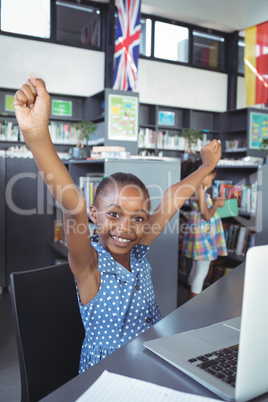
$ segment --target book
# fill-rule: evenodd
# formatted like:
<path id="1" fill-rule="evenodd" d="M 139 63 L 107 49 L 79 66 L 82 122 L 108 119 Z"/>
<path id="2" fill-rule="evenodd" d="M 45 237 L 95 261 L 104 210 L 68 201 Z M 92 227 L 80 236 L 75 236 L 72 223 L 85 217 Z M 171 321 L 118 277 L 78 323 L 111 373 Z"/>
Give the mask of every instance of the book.
<path id="1" fill-rule="evenodd" d="M 92 152 L 100 153 L 103 152 L 123 152 L 125 151 L 125 147 L 119 146 L 93 146 L 92 148 Z"/>
<path id="2" fill-rule="evenodd" d="M 214 180 L 213 182 L 212 193 L 212 197 L 215 198 L 220 197 L 221 189 L 221 185 L 232 185 L 233 183 L 233 181 L 231 180 Z"/>
<path id="3" fill-rule="evenodd" d="M 226 198 L 224 207 L 218 207 L 217 209 L 218 215 L 219 213 L 220 218 L 224 218 L 229 217 L 238 216 L 238 200 L 235 198 L 230 198 L 232 199 L 227 199 Z"/>
<path id="4" fill-rule="evenodd" d="M 257 182 L 254 183 L 249 185 L 242 185 L 241 188 L 241 197 L 240 210 L 241 212 L 254 213 L 256 212 L 257 198 Z"/>
<path id="5" fill-rule="evenodd" d="M 235 253 L 237 255 L 243 255 L 243 249 L 246 236 L 247 230 L 247 228 L 245 227 L 241 227 L 239 232 L 238 237 Z"/>
<path id="6" fill-rule="evenodd" d="M 80 176 L 79 179 L 79 188 L 82 195 L 83 195 L 86 202 L 87 210 L 89 214 L 89 208 L 90 206 L 93 202 L 97 187 L 102 179 L 102 175 L 98 176 Z"/>
<path id="7" fill-rule="evenodd" d="M 242 185 L 238 185 L 238 184 L 236 185 L 231 186 L 233 187 L 229 187 L 228 192 L 228 199 L 233 199 L 233 198 L 237 199 L 238 207 L 242 206 L 241 205 L 242 193 Z"/>
<path id="8" fill-rule="evenodd" d="M 63 242 L 63 221 L 61 220 L 54 220 L 54 242 L 61 243 Z"/>
<path id="9" fill-rule="evenodd" d="M 220 197 L 228 198 L 228 192 L 229 192 L 232 187 L 233 189 L 233 184 L 229 184 L 225 183 L 226 184 L 221 184 L 220 187 Z"/>

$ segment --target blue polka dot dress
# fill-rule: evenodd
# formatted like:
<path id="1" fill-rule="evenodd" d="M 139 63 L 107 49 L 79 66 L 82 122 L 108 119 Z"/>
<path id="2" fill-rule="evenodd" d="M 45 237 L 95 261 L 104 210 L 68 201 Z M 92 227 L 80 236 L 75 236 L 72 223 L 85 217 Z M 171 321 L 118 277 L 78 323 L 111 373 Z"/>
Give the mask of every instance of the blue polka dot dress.
<path id="1" fill-rule="evenodd" d="M 131 252 L 130 260 L 131 272 L 114 260 L 110 253 L 103 248 L 98 242 L 98 236 L 94 236 L 91 243 L 98 253 L 98 269 L 101 273 L 101 284 L 98 293 L 92 301 L 83 307 L 77 289 L 78 301 L 81 315 L 85 330 L 85 338 L 82 347 L 80 359 L 79 373 L 83 372 L 143 332 L 161 319 L 160 311 L 156 301 L 153 287 L 151 279 L 151 267 L 145 257 L 149 247 L 142 245 L 135 246 Z"/>

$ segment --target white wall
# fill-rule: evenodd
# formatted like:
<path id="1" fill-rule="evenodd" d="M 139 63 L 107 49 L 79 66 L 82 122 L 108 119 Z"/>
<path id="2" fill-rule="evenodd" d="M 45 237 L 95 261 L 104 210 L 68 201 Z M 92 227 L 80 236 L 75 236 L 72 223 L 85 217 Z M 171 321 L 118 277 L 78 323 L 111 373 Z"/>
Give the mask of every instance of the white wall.
<path id="1" fill-rule="evenodd" d="M 49 92 L 62 94 L 82 96 L 88 96 L 104 90 L 104 72 L 105 54 L 101 52 L 30 40 L 0 35 L 0 87 L 16 89 L 27 80 L 28 76 L 32 72 L 45 80 Z M 179 65 L 140 59 L 139 64 L 138 89 L 141 102 L 171 106 L 217 111 L 226 111 L 227 99 L 227 75 L 206 70 L 191 68 Z M 245 107 L 245 91 L 244 78 L 238 77 L 237 109 Z"/>
<path id="2" fill-rule="evenodd" d="M 151 61 L 140 58 L 138 70 L 138 92 L 140 92 L 140 101 L 146 103 L 156 104 L 215 111 L 226 111 L 227 99 L 227 74 L 220 73 L 161 62 Z"/>
<path id="3" fill-rule="evenodd" d="M 18 88 L 27 80 L 30 73 L 33 72 L 36 76 L 41 77 L 45 80 L 49 92 L 54 93 L 85 96 L 91 95 L 102 90 L 104 85 L 104 65 L 105 57 L 104 53 L 95 51 L 31 40 L 23 39 L 0 35 L 0 87 L 14 89 Z"/>

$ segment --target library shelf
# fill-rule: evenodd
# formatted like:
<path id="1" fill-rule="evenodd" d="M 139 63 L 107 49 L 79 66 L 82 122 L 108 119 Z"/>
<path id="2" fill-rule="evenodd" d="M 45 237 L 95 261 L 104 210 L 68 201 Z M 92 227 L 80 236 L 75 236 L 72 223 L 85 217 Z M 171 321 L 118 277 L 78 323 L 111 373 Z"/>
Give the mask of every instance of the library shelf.
<path id="1" fill-rule="evenodd" d="M 228 253 L 228 256 L 225 257 L 226 260 L 230 259 L 238 262 L 241 263 L 245 260 L 245 257 L 241 255 L 238 255 L 234 253 Z"/>
<path id="2" fill-rule="evenodd" d="M 217 175 L 216 179 L 224 181 L 232 179 L 234 185 L 238 185 L 242 183 L 248 186 L 254 184 L 256 195 L 254 210 L 244 210 L 239 207 L 239 215 L 222 219 L 223 226 L 225 231 L 228 254 L 227 256 L 218 258 L 220 263 L 217 274 L 209 273 L 210 281 L 206 282 L 205 286 L 211 285 L 211 281 L 219 279 L 220 275 L 227 273 L 229 269 L 232 269 L 244 261 L 248 247 L 259 245 L 267 244 L 268 234 L 268 211 L 265 206 L 268 198 L 268 182 L 266 178 L 268 174 L 268 165 L 252 164 L 245 164 L 237 166 L 234 161 L 227 165 L 221 165 L 217 167 Z M 182 236 L 180 236 L 179 273 L 178 272 L 179 285 L 183 286 L 187 285 L 187 281 L 191 268 L 191 264 L 190 260 L 183 257 L 181 253 Z M 189 212 L 189 207 L 183 207 L 184 209 L 180 216 L 181 224 L 187 217 L 187 212 Z M 224 265 L 227 269 L 225 272 L 223 269 Z M 239 234 L 241 230 L 241 236 L 239 241 Z"/>
<path id="3" fill-rule="evenodd" d="M 68 250 L 66 246 L 62 243 L 56 242 L 48 242 L 47 245 L 61 256 L 67 258 L 68 256 Z"/>
<path id="4" fill-rule="evenodd" d="M 241 148 L 233 148 L 225 149 L 225 151 L 223 152 L 228 153 L 242 153 L 247 152 L 247 148 L 245 147 Z"/>

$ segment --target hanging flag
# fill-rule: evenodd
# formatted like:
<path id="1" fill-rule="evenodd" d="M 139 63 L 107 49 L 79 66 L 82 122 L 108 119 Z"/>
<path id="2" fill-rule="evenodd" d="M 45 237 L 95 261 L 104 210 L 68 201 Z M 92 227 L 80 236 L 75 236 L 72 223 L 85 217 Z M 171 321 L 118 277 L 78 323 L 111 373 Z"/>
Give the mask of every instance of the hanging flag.
<path id="1" fill-rule="evenodd" d="M 141 0 L 117 0 L 117 7 L 118 11 L 114 58 L 114 81 L 113 88 L 119 90 L 135 90 L 137 81 L 138 63 L 140 36 L 141 27 L 140 24 L 140 12 Z"/>
<path id="2" fill-rule="evenodd" d="M 246 101 L 247 105 L 251 105 L 263 103 L 268 103 L 268 21 L 261 24 L 246 29 L 245 34 L 245 53 L 244 57 L 245 63 L 245 72 L 246 94 Z"/>

